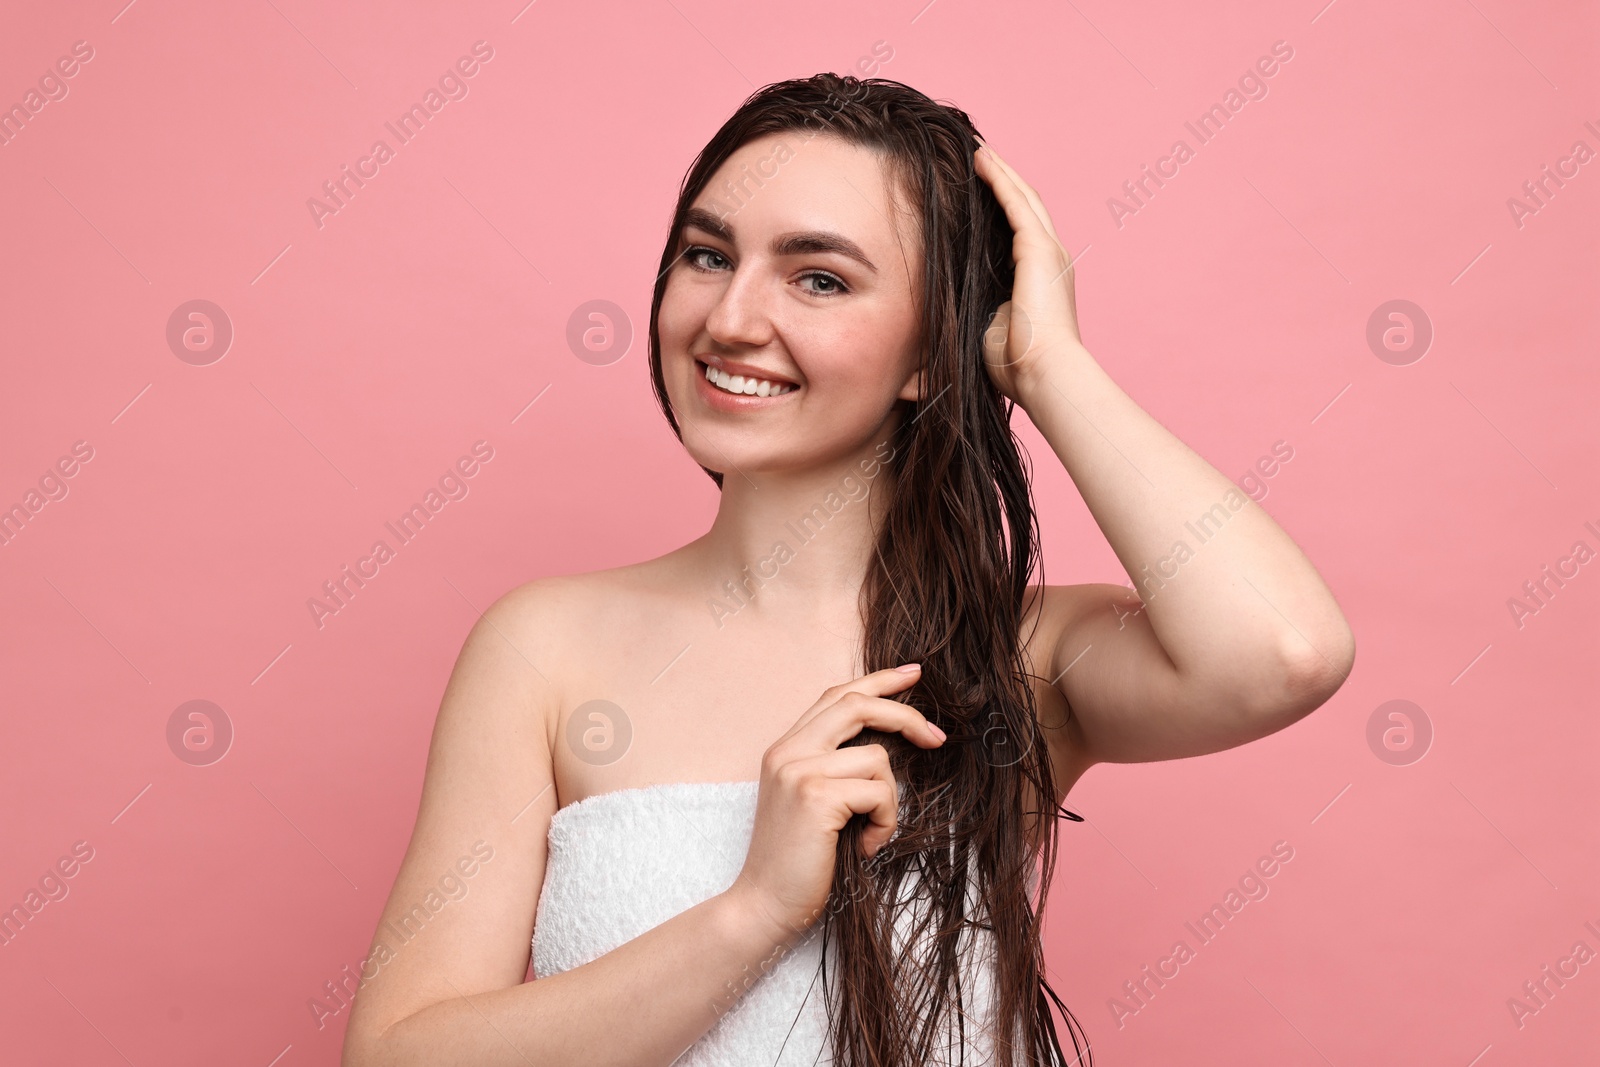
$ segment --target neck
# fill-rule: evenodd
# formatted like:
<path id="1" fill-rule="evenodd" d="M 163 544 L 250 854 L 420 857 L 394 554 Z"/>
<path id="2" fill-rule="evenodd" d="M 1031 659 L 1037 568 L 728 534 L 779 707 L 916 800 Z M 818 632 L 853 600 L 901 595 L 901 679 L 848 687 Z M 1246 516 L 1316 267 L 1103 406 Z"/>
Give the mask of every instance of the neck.
<path id="1" fill-rule="evenodd" d="M 798 470 L 725 473 L 717 515 L 709 531 L 696 542 L 715 597 L 737 614 L 780 621 L 840 615 L 853 618 L 895 474 L 889 434 L 884 431 L 857 451 L 824 465 Z"/>

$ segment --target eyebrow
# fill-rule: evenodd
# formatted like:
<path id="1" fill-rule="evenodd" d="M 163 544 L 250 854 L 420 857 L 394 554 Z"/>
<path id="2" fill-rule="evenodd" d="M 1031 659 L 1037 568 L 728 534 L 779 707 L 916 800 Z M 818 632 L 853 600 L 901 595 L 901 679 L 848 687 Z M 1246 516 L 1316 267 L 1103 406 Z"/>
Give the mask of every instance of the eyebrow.
<path id="1" fill-rule="evenodd" d="M 802 231 L 780 235 L 773 241 L 772 250 L 777 256 L 788 256 L 812 253 L 836 253 L 857 261 L 876 274 L 877 268 L 856 243 L 841 235 L 830 231 Z M 691 208 L 685 215 L 684 228 L 692 226 L 731 244 L 735 243 L 732 229 L 714 214 L 701 208 Z"/>

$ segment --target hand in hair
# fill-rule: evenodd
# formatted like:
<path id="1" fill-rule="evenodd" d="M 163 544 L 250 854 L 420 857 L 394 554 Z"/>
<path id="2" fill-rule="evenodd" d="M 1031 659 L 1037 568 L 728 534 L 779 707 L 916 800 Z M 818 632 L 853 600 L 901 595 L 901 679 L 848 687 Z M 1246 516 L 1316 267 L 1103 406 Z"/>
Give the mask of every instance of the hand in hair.
<path id="1" fill-rule="evenodd" d="M 1074 275 L 1070 256 L 1056 235 L 1050 216 L 1037 192 L 979 138 L 982 147 L 975 152 L 975 169 L 992 189 L 1013 231 L 1013 259 L 1015 270 L 1012 298 L 999 306 L 985 335 L 984 360 L 991 377 L 1004 395 L 1020 405 L 1032 382 L 1042 376 L 1042 368 L 1059 352 L 1082 347 L 1075 306 Z"/>
<path id="2" fill-rule="evenodd" d="M 914 708 L 885 696 L 908 688 L 921 677 L 919 670 L 884 669 L 825 690 L 817 702 L 764 754 L 752 838 L 743 869 L 728 893 L 768 926 L 776 946 L 793 942 L 821 917 L 832 886 L 840 832 L 855 814 L 868 815 L 869 823 L 860 841 L 869 856 L 883 847 L 895 831 L 900 798 L 886 748 L 879 743 L 840 748 L 866 727 L 902 735 L 923 749 L 942 746 L 945 736 Z"/>

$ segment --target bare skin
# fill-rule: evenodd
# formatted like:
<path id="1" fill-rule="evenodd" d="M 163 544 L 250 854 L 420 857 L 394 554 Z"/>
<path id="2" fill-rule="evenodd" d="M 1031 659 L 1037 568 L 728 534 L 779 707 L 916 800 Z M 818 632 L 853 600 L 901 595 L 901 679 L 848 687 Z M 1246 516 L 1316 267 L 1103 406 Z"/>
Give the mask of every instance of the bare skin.
<path id="1" fill-rule="evenodd" d="M 670 1064 L 731 1006 L 730 987 L 807 929 L 825 899 L 839 827 L 857 811 L 873 819 L 872 847 L 893 831 L 894 788 L 881 747 L 836 748 L 864 725 L 897 731 L 924 748 L 944 743 L 916 711 L 894 700 L 918 674 L 861 671 L 858 595 L 873 541 L 872 500 L 888 486 L 893 465 L 865 473 L 895 427 L 895 399 L 921 395 L 913 280 L 921 276 L 914 234 L 874 153 L 822 135 L 794 150 L 747 204 L 709 228 L 688 227 L 659 316 L 664 377 L 692 459 L 725 475 L 717 517 L 704 537 L 656 559 L 599 573 L 535 580 L 501 597 L 469 634 L 440 706 L 414 834 L 378 928 L 390 951 L 357 998 L 348 1027 L 344 1064 Z M 1061 800 L 1094 762 L 1141 762 L 1217 752 L 1284 728 L 1326 701 L 1348 673 L 1355 648 L 1337 604 L 1303 554 L 1262 509 L 1249 504 L 1147 604 L 1115 585 L 1034 587 L 1022 633 Z M 1233 485 L 1134 404 L 1095 364 L 1078 338 L 1070 268 L 1038 196 L 1000 159 L 980 154 L 977 165 L 1017 231 L 1018 284 L 998 323 L 1028 321 L 1028 329 L 998 332 L 984 358 L 995 383 L 1039 425 L 1130 574 L 1167 552 L 1185 520 L 1203 512 Z M 663 782 L 760 781 L 756 825 L 745 867 L 732 887 L 587 965 L 524 984 L 551 816 L 561 806 L 611 791 Z M 480 838 L 495 849 L 462 896 L 402 945 L 384 933 Z M 799 386 L 759 405 L 719 397 L 703 379 L 708 362 Z M 787 526 L 843 484 L 861 491 L 774 571 L 774 542 L 798 543 Z M 620 706 L 632 735 L 618 756 L 603 722 L 577 713 L 596 698 Z M 746 569 L 773 576 L 734 614 L 709 607 Z M 843 253 L 780 240 L 803 230 L 845 235 L 872 266 Z M 730 176 L 771 157 L 781 134 L 746 144 L 723 167 Z"/>

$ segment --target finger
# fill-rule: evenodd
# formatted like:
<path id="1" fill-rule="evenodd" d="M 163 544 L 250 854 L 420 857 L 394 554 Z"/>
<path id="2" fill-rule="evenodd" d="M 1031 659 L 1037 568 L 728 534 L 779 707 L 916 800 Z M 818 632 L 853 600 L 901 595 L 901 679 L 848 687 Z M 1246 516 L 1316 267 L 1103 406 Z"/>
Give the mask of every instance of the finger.
<path id="1" fill-rule="evenodd" d="M 1025 196 L 1002 168 L 995 164 L 988 172 L 992 187 L 1014 233 L 1013 260 L 1020 271 L 1024 264 L 1036 261 L 1049 277 L 1058 278 L 1070 267 L 1070 259 L 1058 240 L 1046 226 Z"/>
<path id="2" fill-rule="evenodd" d="M 993 155 L 988 159 L 1001 169 L 1030 204 L 1049 236 L 1060 246 L 1060 242 L 1048 211 L 1036 190 L 986 142 L 979 140 Z"/>
<path id="3" fill-rule="evenodd" d="M 1039 250 L 1040 279 L 1047 277 L 1051 284 L 1071 274 L 1072 260 L 1047 222 L 1048 214 L 1041 220 L 1042 202 L 1038 202 L 1038 210 L 1020 185 L 1021 178 L 1012 179 L 1012 172 L 998 159 L 984 159 L 985 172 L 1015 234 L 1013 258 L 1021 275 L 1023 263 L 1032 261 L 1026 250 L 1031 247 Z"/>
<path id="4" fill-rule="evenodd" d="M 864 745 L 845 748 L 837 748 L 815 755 L 800 758 L 789 764 L 792 770 L 802 774 L 812 774 L 827 778 L 842 779 L 846 778 L 877 779 L 897 788 L 895 779 L 891 769 L 887 752 L 881 745 Z"/>
<path id="5" fill-rule="evenodd" d="M 877 779 L 829 779 L 831 786 L 830 793 L 837 805 L 838 824 L 836 828 L 842 830 L 854 814 L 867 815 L 870 825 L 862 832 L 861 843 L 868 857 L 891 838 L 897 824 L 899 799 L 895 788 Z"/>
<path id="6" fill-rule="evenodd" d="M 987 158 L 979 151 L 978 156 L 989 169 L 985 171 L 1021 245 L 1034 244 L 1053 259 L 1054 265 L 1049 268 L 1052 284 L 1072 270 L 1072 258 L 1061 243 L 1041 199 L 1014 170 L 997 157 Z M 1008 198 L 1014 198 L 1027 205 L 1027 215 L 1008 205 Z M 1014 250 L 1014 260 L 1020 265 L 1024 256 Z M 1028 231 L 1020 228 L 1030 223 L 1034 227 Z"/>
<path id="7" fill-rule="evenodd" d="M 1014 179 L 996 157 L 990 157 L 981 151 L 975 154 L 980 175 L 988 181 L 1014 233 L 1024 240 L 1032 243 L 1055 242 L 1053 238 Z"/>
<path id="8" fill-rule="evenodd" d="M 944 743 L 944 738 L 922 713 L 909 705 L 884 698 L 847 695 L 821 712 L 794 738 L 823 749 L 832 749 L 859 734 L 864 727 L 901 734 L 921 748 L 936 748 Z"/>
<path id="9" fill-rule="evenodd" d="M 907 689 L 921 677 L 920 665 L 917 669 L 907 672 L 892 668 L 871 672 L 838 686 L 830 687 L 796 722 L 778 741 L 787 740 L 813 719 L 823 710 L 848 693 L 859 692 L 874 696 L 881 696 Z"/>
<path id="10" fill-rule="evenodd" d="M 835 750 L 867 728 L 900 734 L 921 748 L 937 748 L 945 742 L 944 735 L 916 709 L 898 701 L 851 692 L 819 710 L 769 750 L 769 755 L 778 763 Z"/>

